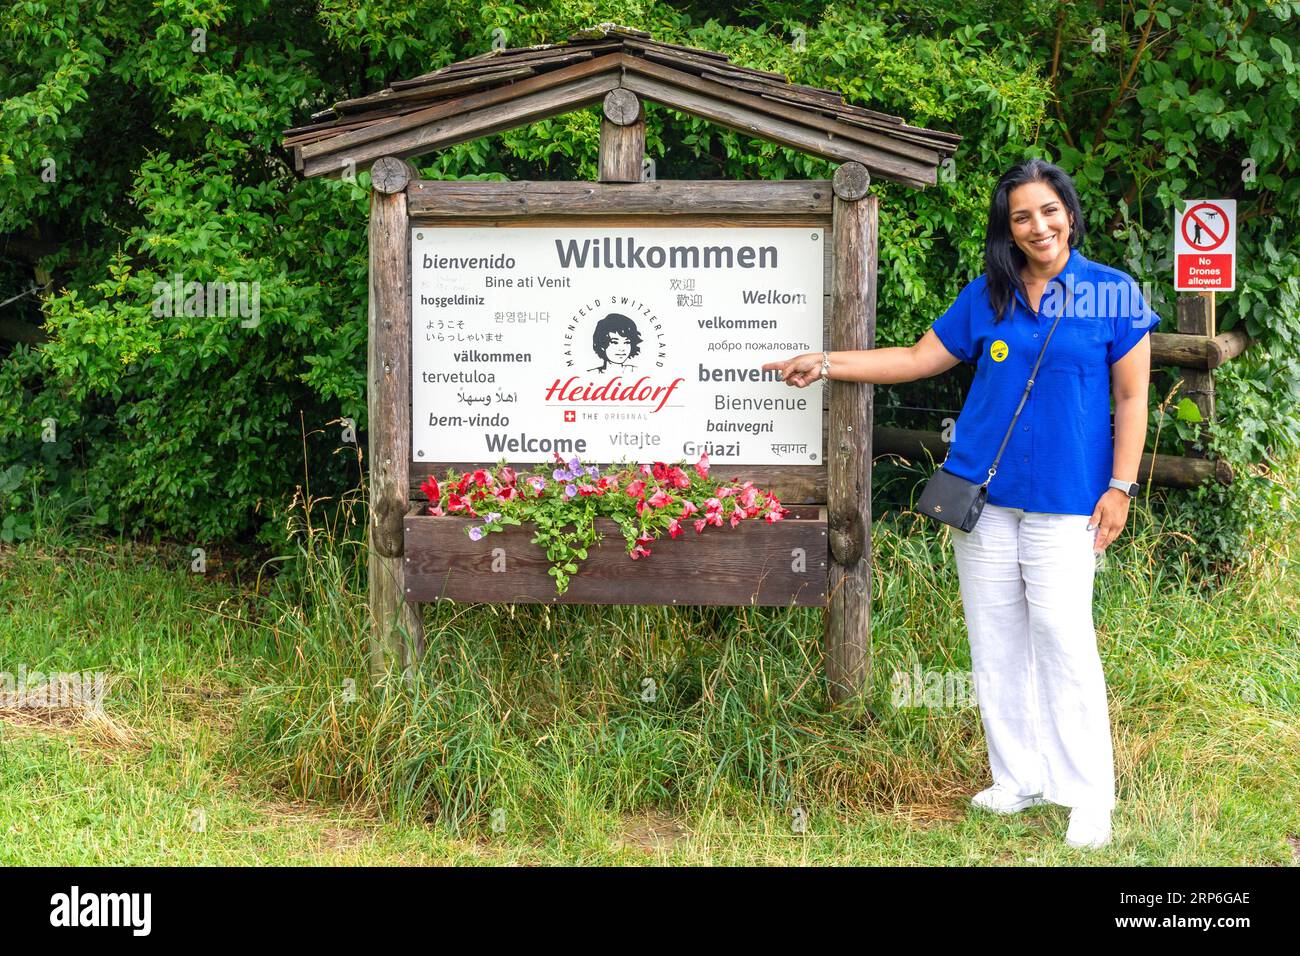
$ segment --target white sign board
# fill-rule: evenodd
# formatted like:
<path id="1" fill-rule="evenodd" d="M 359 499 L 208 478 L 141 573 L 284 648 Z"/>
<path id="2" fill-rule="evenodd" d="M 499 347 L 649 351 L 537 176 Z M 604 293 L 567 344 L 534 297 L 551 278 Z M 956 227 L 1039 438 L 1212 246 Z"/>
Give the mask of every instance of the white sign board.
<path id="1" fill-rule="evenodd" d="M 1175 215 L 1175 291 L 1233 291 L 1235 283 L 1236 200 L 1186 200 L 1183 210 Z"/>
<path id="2" fill-rule="evenodd" d="M 822 463 L 822 386 L 791 388 L 763 363 L 823 348 L 823 279 L 825 230 L 817 227 L 595 227 L 557 225 L 412 228 L 412 457 L 415 462 L 536 463 L 576 454 L 589 463 L 695 461 L 705 452 L 713 463 L 810 465 Z"/>

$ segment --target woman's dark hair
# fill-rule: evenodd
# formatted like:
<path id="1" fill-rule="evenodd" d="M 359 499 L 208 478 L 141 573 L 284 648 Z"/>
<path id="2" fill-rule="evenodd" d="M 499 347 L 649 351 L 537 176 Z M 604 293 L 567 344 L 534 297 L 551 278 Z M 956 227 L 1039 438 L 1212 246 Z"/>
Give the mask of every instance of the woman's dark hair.
<path id="1" fill-rule="evenodd" d="M 991 200 L 986 233 L 985 267 L 987 292 L 996 322 L 1000 322 L 1009 309 L 1017 288 L 1028 302 L 1029 296 L 1019 272 L 1026 262 L 1025 255 L 1011 237 L 1010 210 L 1010 194 L 1016 187 L 1033 182 L 1044 182 L 1054 190 L 1066 208 L 1070 221 L 1069 247 L 1081 247 L 1085 237 L 1084 220 L 1076 188 L 1070 176 L 1055 165 L 1036 158 L 1013 165 L 998 181 Z"/>
<path id="2" fill-rule="evenodd" d="M 593 349 L 602 359 L 602 370 L 608 363 L 606 352 L 611 334 L 618 334 L 628 339 L 631 346 L 629 359 L 639 354 L 642 338 L 633 320 L 627 316 L 617 313 L 610 313 L 598 322 L 593 332 Z"/>

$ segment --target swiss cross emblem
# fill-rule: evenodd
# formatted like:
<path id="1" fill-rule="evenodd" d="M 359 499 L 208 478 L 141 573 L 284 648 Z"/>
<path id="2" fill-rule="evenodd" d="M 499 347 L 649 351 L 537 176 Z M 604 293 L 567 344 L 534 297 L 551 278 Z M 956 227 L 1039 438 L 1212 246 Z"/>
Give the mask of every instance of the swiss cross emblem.
<path id="1" fill-rule="evenodd" d="M 576 422 L 576 412 L 573 410 L 564 410 L 564 422 Z"/>

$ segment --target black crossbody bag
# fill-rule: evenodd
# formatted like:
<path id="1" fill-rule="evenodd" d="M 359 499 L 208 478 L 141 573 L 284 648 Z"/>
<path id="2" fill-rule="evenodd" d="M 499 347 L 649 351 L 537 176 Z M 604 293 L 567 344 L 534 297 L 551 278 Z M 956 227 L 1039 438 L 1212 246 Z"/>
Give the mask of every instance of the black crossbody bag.
<path id="1" fill-rule="evenodd" d="M 987 487 L 993 476 L 1020 413 L 1028 397 L 1044 353 L 1057 324 L 1064 313 L 1064 309 L 1058 315 L 1041 348 L 1021 399 L 984 482 L 977 484 L 945 470 L 942 463 L 925 485 L 917 509 L 938 522 L 969 532 L 974 528 L 987 499 Z"/>

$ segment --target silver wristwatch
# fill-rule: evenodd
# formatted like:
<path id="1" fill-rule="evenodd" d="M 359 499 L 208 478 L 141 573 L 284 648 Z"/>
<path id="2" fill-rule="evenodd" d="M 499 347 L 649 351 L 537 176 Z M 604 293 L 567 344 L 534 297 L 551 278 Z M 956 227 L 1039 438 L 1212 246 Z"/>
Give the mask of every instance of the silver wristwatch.
<path id="1" fill-rule="evenodd" d="M 1135 482 L 1127 482 L 1117 478 L 1112 477 L 1109 483 L 1109 487 L 1123 491 L 1127 494 L 1129 498 L 1134 498 L 1138 495 L 1140 488 L 1139 484 Z"/>

